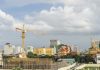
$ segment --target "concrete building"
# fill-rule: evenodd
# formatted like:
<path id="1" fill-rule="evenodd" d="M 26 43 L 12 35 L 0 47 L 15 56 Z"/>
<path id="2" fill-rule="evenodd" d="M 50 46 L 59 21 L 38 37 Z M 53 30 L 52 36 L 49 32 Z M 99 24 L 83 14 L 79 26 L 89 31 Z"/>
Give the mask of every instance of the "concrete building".
<path id="1" fill-rule="evenodd" d="M 39 55 L 43 55 L 44 54 L 45 55 L 49 55 L 50 56 L 55 54 L 54 48 L 34 48 L 33 51 L 33 53 Z"/>
<path id="2" fill-rule="evenodd" d="M 16 48 L 14 50 L 14 54 L 18 54 L 23 52 L 25 50 L 20 46 L 16 46 Z"/>
<path id="3" fill-rule="evenodd" d="M 91 47 L 89 49 L 89 54 L 96 55 L 98 53 L 100 53 L 100 41 L 98 40 L 92 40 L 91 45 Z"/>
<path id="4" fill-rule="evenodd" d="M 24 49 L 20 46 L 16 46 L 16 47 L 13 45 L 9 43 L 6 43 L 3 50 L 4 51 L 3 54 L 5 56 L 11 56 L 16 57 L 14 56 L 18 57 L 17 56 L 20 58 L 26 58 L 26 53 L 25 49 Z"/>
<path id="5" fill-rule="evenodd" d="M 4 52 L 3 54 L 6 55 L 13 55 L 14 53 L 15 46 L 9 43 L 6 43 L 4 46 L 4 50 L 3 48 Z"/>
<path id="6" fill-rule="evenodd" d="M 26 48 L 26 52 L 28 53 L 29 52 L 33 52 L 33 46 L 29 46 L 27 47 Z"/>
<path id="7" fill-rule="evenodd" d="M 14 55 L 15 53 L 16 57 L 21 58 L 27 58 L 25 49 L 24 49 L 20 46 L 15 46 L 17 47 L 13 50 L 15 50 Z"/>
<path id="8" fill-rule="evenodd" d="M 91 45 L 91 47 L 96 48 L 100 48 L 100 40 L 92 40 Z"/>
<path id="9" fill-rule="evenodd" d="M 78 46 L 74 45 L 71 45 L 71 55 L 79 55 L 80 53 Z"/>
<path id="10" fill-rule="evenodd" d="M 69 54 L 71 52 L 71 48 L 70 47 L 66 45 L 62 45 L 58 50 L 58 55 L 63 56 Z"/>
<path id="11" fill-rule="evenodd" d="M 53 47 L 61 44 L 59 40 L 50 40 L 50 47 L 53 48 L 55 48 Z"/>
<path id="12" fill-rule="evenodd" d="M 2 58 L 3 53 L 1 49 L 0 51 L 0 66 L 4 65 L 3 64 L 3 56 Z"/>
<path id="13" fill-rule="evenodd" d="M 96 54 L 96 59 L 95 59 L 97 64 L 100 64 L 100 54 Z"/>

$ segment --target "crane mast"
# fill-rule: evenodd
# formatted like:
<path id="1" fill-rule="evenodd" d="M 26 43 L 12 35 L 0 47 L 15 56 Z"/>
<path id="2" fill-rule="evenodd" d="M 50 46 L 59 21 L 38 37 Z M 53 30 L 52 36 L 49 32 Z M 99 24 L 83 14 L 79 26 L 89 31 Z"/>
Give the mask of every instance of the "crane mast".
<path id="1" fill-rule="evenodd" d="M 22 48 L 25 49 L 25 32 L 26 34 L 25 30 L 24 25 L 23 25 L 22 29 L 18 28 L 15 29 L 18 30 L 23 34 L 21 34 L 22 42 Z"/>
<path id="2" fill-rule="evenodd" d="M 24 26 L 23 24 L 22 35 L 22 48 L 25 49 L 25 31 Z"/>

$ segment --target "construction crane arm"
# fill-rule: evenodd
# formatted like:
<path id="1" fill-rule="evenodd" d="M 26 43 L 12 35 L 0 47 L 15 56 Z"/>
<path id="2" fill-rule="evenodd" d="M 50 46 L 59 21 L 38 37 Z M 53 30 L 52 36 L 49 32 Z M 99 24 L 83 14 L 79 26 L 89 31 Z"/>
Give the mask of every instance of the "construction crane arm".
<path id="1" fill-rule="evenodd" d="M 17 28 L 15 29 L 17 30 L 21 30 L 23 29 Z"/>

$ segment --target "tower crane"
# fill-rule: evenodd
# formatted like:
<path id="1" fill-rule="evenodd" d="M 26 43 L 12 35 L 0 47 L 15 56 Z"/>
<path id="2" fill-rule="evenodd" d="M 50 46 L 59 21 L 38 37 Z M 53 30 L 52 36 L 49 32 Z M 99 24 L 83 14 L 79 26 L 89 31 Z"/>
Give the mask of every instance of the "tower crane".
<path id="1" fill-rule="evenodd" d="M 22 48 L 25 49 L 25 36 L 26 30 L 25 29 L 25 25 L 23 25 L 22 29 L 20 28 L 16 28 L 16 30 L 21 32 L 22 34 L 21 33 L 22 43 Z"/>
<path id="2" fill-rule="evenodd" d="M 17 31 L 21 32 L 22 44 L 23 52 L 20 54 L 19 55 L 20 58 L 27 58 L 25 51 L 25 35 L 26 31 L 25 26 L 24 24 L 22 28 L 16 28 Z M 36 33 L 39 33 L 39 31 L 36 31 Z M 42 30 L 42 33 L 40 32 L 42 35 L 43 31 Z M 28 31 L 29 31 L 29 30 L 28 29 Z M 30 29 L 30 31 L 31 31 L 31 30 Z"/>

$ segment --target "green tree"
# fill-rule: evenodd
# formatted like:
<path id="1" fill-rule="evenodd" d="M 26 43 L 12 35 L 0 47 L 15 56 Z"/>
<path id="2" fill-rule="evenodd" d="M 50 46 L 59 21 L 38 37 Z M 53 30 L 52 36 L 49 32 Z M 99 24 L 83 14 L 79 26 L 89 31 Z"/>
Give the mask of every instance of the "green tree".
<path id="1" fill-rule="evenodd" d="M 37 54 L 33 54 L 32 52 L 28 52 L 28 53 L 27 57 L 32 58 L 37 57 Z"/>
<path id="2" fill-rule="evenodd" d="M 52 58 L 52 56 L 46 55 L 41 55 L 38 57 L 43 58 Z"/>

